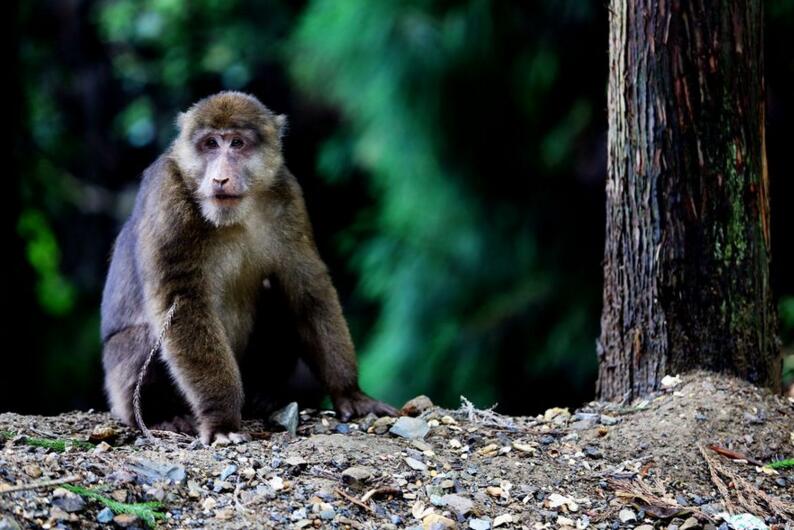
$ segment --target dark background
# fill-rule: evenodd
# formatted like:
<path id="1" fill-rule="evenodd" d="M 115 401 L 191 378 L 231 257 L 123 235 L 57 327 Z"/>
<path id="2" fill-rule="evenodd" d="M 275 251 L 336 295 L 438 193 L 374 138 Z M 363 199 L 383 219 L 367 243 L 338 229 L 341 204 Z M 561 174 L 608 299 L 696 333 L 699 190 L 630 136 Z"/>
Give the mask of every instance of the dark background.
<path id="1" fill-rule="evenodd" d="M 498 402 L 500 412 L 534 414 L 551 405 L 575 405 L 593 397 L 601 296 L 601 262 L 603 249 L 608 11 L 605 1 L 290 1 L 67 0 L 30 2 L 10 8 L 13 27 L 8 64 L 12 154 L 6 174 L 4 234 L 8 287 L 3 323 L 5 359 L 0 375 L 0 409 L 39 414 L 103 405 L 97 311 L 112 240 L 130 210 L 140 173 L 173 139 L 175 114 L 198 99 L 225 88 L 252 92 L 274 111 L 290 116 L 285 159 L 304 187 L 319 245 L 336 283 L 357 344 L 364 390 L 398 404 L 421 392 L 443 405 L 457 407 L 461 393 L 482 407 Z M 794 256 L 787 229 L 793 222 L 794 183 L 787 173 L 794 108 L 793 1 L 766 1 L 767 148 L 772 190 L 773 276 L 787 352 L 794 341 Z"/>

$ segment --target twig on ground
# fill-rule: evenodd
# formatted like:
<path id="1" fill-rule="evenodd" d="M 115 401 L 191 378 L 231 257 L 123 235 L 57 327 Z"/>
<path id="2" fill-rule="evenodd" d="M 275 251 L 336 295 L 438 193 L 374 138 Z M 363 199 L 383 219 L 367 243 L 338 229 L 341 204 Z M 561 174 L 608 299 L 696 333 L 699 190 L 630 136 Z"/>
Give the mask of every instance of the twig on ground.
<path id="1" fill-rule="evenodd" d="M 366 502 L 372 497 L 376 495 L 386 494 L 397 495 L 401 493 L 401 491 L 398 487 L 390 486 L 382 486 L 380 487 L 374 488 L 369 491 L 362 496 L 361 499 L 362 502 Z"/>
<path id="2" fill-rule="evenodd" d="M 734 460 L 745 461 L 751 464 L 758 466 L 763 466 L 763 463 L 746 455 L 746 454 L 735 451 L 715 445 L 708 445 L 707 448 L 729 459 Z"/>
<path id="3" fill-rule="evenodd" d="M 352 496 L 340 488 L 335 488 L 335 492 L 350 502 L 362 508 L 371 513 L 375 513 L 374 509 L 368 505 Z"/>
<path id="4" fill-rule="evenodd" d="M 766 493 L 749 482 L 709 453 L 705 447 L 699 445 L 699 449 L 707 464 L 712 482 L 720 493 L 729 512 L 736 513 L 744 512 L 755 513 L 763 513 L 770 511 L 784 518 L 788 516 L 794 516 L 794 505 Z M 733 484 L 736 500 L 732 497 L 728 484 Z"/>
<path id="5" fill-rule="evenodd" d="M 77 475 L 71 475 L 59 479 L 55 479 L 38 481 L 25 484 L 11 486 L 5 485 L 0 485 L 0 494 L 6 493 L 15 492 L 54 486 L 77 481 L 81 479 L 81 477 Z"/>
<path id="6" fill-rule="evenodd" d="M 667 519 L 679 515 L 690 514 L 702 519 L 711 521 L 712 517 L 698 509 L 683 507 L 669 497 L 663 484 L 656 478 L 653 488 L 642 479 L 632 480 L 618 480 L 608 477 L 607 482 L 615 491 L 617 497 L 660 519 Z"/>
<path id="7" fill-rule="evenodd" d="M 464 396 L 460 395 L 461 405 L 459 409 L 453 413 L 465 416 L 467 420 L 473 423 L 492 427 L 496 427 L 508 429 L 516 429 L 515 424 L 511 418 L 495 412 L 493 409 L 499 404 L 495 404 L 486 409 L 478 409 Z"/>

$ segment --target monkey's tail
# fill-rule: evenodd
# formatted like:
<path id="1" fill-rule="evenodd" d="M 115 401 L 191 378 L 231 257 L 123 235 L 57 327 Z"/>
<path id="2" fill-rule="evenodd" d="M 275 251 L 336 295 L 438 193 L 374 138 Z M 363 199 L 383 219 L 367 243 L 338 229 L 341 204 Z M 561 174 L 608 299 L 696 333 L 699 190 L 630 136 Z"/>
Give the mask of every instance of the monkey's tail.
<path id="1" fill-rule="evenodd" d="M 175 297 L 173 302 L 167 313 L 158 337 L 155 343 L 149 353 L 139 372 L 133 396 L 133 407 L 136 423 L 138 427 L 147 439 L 153 442 L 158 441 L 155 437 L 144 423 L 140 404 L 141 396 L 141 390 L 144 377 L 156 351 L 161 347 L 165 334 L 170 327 L 175 310 L 177 306 L 178 297 Z"/>

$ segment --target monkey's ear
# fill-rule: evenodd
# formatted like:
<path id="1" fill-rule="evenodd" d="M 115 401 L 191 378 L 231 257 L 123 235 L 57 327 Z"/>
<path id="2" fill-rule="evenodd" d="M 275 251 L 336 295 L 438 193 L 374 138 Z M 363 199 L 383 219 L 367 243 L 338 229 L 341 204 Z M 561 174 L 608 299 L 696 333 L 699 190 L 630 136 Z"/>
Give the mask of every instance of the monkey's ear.
<path id="1" fill-rule="evenodd" d="M 288 127 L 288 123 L 287 116 L 283 114 L 275 116 L 275 121 L 277 128 L 279 138 L 283 138 L 286 133 Z"/>
<path id="2" fill-rule="evenodd" d="M 187 122 L 188 117 L 188 113 L 186 112 L 180 112 L 177 117 L 176 119 L 176 123 L 177 129 L 181 132 L 185 126 Z"/>

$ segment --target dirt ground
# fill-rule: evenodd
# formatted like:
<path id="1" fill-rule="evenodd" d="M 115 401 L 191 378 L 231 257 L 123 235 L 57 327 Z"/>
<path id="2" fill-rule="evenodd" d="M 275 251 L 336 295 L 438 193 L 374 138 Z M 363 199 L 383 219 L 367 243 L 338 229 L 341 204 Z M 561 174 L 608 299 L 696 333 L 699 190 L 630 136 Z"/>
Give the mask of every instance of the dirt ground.
<path id="1" fill-rule="evenodd" d="M 297 437 L 285 432 L 267 432 L 261 422 L 245 422 L 253 441 L 234 446 L 204 447 L 187 436 L 159 434 L 155 443 L 119 424 L 106 413 L 76 412 L 49 418 L 0 413 L 4 449 L 0 454 L 0 530 L 20 528 L 147 528 L 149 518 L 159 528 L 283 528 L 424 529 L 557 528 L 711 530 L 762 528 L 794 529 L 794 469 L 771 470 L 762 464 L 794 457 L 794 398 L 775 396 L 732 378 L 696 372 L 670 381 L 670 386 L 650 398 L 623 405 L 593 402 L 574 412 L 555 408 L 538 417 L 507 417 L 463 403 L 459 410 L 443 410 L 418 399 L 409 409 L 416 419 L 366 419 L 341 425 L 329 411 L 301 411 Z"/>

